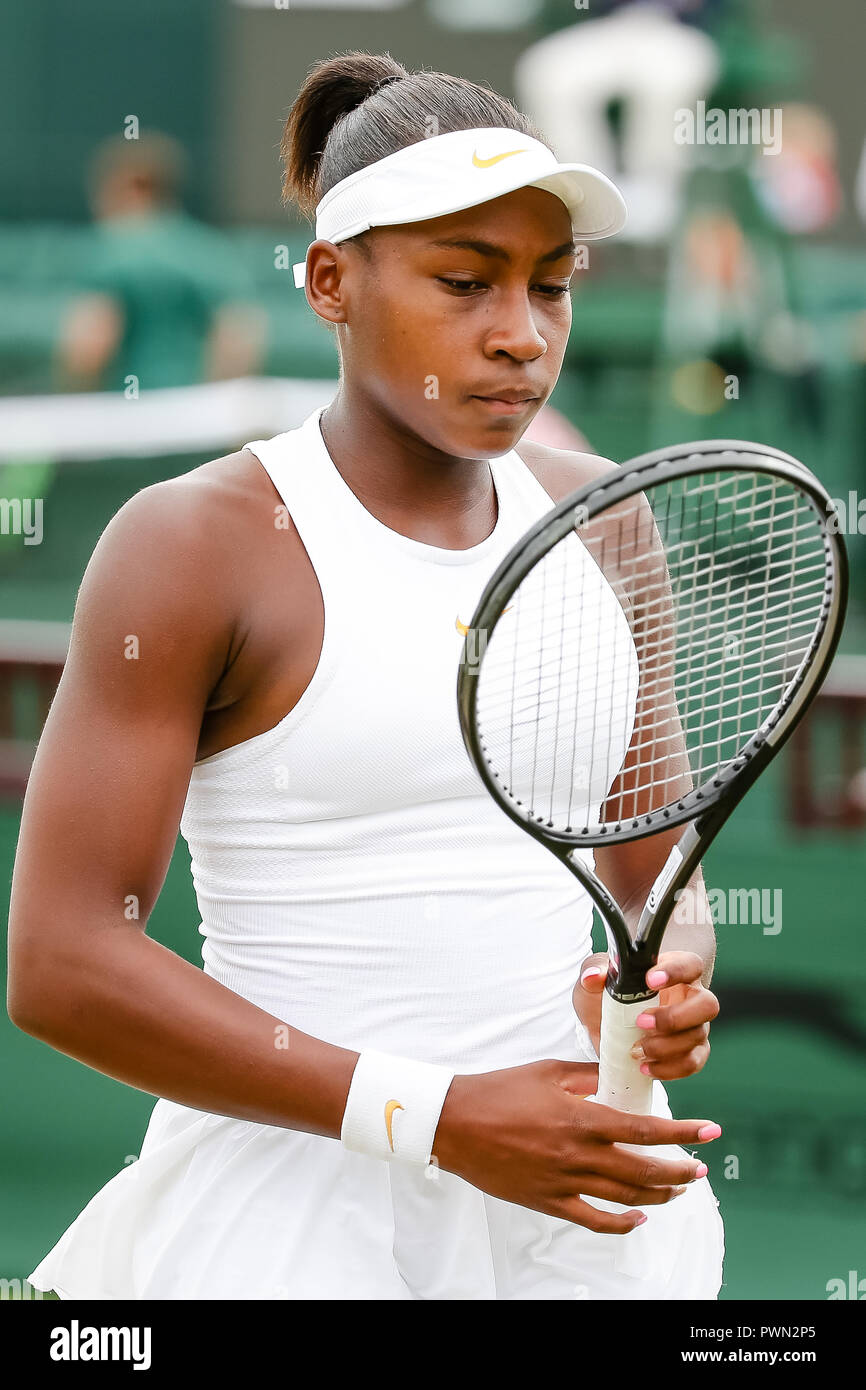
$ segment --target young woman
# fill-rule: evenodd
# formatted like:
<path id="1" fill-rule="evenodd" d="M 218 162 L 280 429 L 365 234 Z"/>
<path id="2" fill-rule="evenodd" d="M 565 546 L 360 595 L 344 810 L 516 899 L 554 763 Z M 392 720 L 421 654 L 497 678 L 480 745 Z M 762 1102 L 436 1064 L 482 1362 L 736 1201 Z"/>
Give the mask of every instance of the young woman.
<path id="1" fill-rule="evenodd" d="M 694 1073 L 707 1060 L 713 942 L 709 927 L 671 928 L 661 970 L 661 1006 L 646 1028 L 645 1064 L 657 1080 L 654 1116 L 634 1118 L 592 1102 L 604 958 L 590 958 L 591 904 L 568 872 L 494 807 L 464 752 L 456 717 L 455 684 L 464 628 L 497 561 L 555 500 L 614 465 L 595 456 L 518 443 L 556 382 L 569 332 L 574 240 L 609 234 L 623 221 L 620 195 L 596 170 L 559 165 L 523 117 L 498 95 L 442 73 L 408 73 L 389 58 L 354 53 L 317 66 L 295 101 L 284 132 L 285 193 L 319 214 L 304 273 L 308 303 L 335 331 L 342 375 L 334 402 L 295 429 L 135 494 L 106 527 L 82 580 L 67 665 L 44 731 L 27 793 L 14 879 L 9 1012 L 18 1026 L 102 1072 L 158 1097 L 138 1160 L 100 1190 L 29 1279 L 68 1298 L 602 1299 L 715 1298 L 721 1281 L 722 1227 L 702 1162 L 684 1151 L 720 1134 L 709 1120 L 672 1120 L 662 1081 Z M 145 935 L 180 827 L 190 849 L 204 941 L 202 972 Z M 664 836 L 596 860 L 621 903 L 642 896 L 667 854 Z M 621 1145 L 657 1146 L 648 1158 Z"/>

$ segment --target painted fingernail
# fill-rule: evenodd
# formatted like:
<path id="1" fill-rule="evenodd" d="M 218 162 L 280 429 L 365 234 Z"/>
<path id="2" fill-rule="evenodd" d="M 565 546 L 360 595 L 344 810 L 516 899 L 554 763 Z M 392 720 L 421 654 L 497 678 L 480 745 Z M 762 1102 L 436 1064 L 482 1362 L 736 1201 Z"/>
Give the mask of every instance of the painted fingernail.
<path id="1" fill-rule="evenodd" d="M 648 1030 L 656 1028 L 656 1020 L 653 1013 L 648 1012 L 640 1014 L 635 1021 L 636 1026 Z"/>
<path id="2" fill-rule="evenodd" d="M 652 969 L 646 976 L 647 982 L 653 989 L 664 985 L 668 982 L 668 975 L 664 970 L 656 969 Z"/>
<path id="3" fill-rule="evenodd" d="M 705 1163 L 701 1163 L 696 1170 L 695 1174 L 695 1178 L 698 1179 L 705 1177 L 708 1172 L 708 1167 Z"/>
<path id="4" fill-rule="evenodd" d="M 636 1223 L 637 1227 L 643 1224 L 647 1221 L 647 1216 L 645 1214 L 641 1215 Z"/>
<path id="5" fill-rule="evenodd" d="M 702 1140 L 711 1140 L 720 1137 L 722 1133 L 721 1127 L 716 1123 L 711 1123 L 702 1127 L 698 1132 L 698 1138 Z"/>
<path id="6" fill-rule="evenodd" d="M 584 983 L 588 979 L 601 976 L 602 972 L 599 967 L 592 967 L 585 970 L 581 976 L 581 983 Z"/>
<path id="7" fill-rule="evenodd" d="M 650 1075 L 650 1070 L 648 1065 L 645 1063 L 640 1066 L 640 1072 L 645 1075 Z"/>

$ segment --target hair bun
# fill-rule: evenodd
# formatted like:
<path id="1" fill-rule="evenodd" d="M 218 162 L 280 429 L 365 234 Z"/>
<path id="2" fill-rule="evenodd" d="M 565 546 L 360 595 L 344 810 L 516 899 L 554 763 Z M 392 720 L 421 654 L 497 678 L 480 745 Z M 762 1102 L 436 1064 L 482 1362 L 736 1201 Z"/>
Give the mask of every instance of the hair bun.
<path id="1" fill-rule="evenodd" d="M 312 212 L 316 202 L 316 187 L 319 165 L 329 134 L 340 120 L 361 105 L 379 89 L 410 74 L 388 54 L 374 55 L 361 52 L 351 52 L 319 63 L 309 73 L 292 107 L 281 141 L 281 156 L 285 165 L 283 192 L 284 202 L 294 197 L 305 212 Z"/>
<path id="2" fill-rule="evenodd" d="M 389 55 L 352 52 L 320 63 L 311 70 L 288 116 L 279 149 L 284 166 L 283 199 L 296 199 L 301 211 L 312 217 L 319 200 L 340 181 L 366 167 L 434 134 L 444 134 L 467 129 L 494 127 L 520 131 L 534 138 L 542 138 L 531 122 L 505 98 L 464 78 L 430 71 L 409 72 Z"/>

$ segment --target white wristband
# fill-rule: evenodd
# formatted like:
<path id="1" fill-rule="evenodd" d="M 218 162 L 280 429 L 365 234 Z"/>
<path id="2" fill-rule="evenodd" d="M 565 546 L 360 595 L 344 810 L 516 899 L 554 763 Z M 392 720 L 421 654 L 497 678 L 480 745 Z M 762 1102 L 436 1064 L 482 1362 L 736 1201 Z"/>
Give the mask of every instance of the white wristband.
<path id="1" fill-rule="evenodd" d="M 349 1149 L 388 1160 L 397 1159 L 426 1166 L 430 1160 L 436 1130 L 447 1093 L 455 1073 L 448 1068 L 398 1057 L 372 1050 L 365 1050 L 360 1053 L 351 1082 L 341 1128 L 341 1142 Z"/>

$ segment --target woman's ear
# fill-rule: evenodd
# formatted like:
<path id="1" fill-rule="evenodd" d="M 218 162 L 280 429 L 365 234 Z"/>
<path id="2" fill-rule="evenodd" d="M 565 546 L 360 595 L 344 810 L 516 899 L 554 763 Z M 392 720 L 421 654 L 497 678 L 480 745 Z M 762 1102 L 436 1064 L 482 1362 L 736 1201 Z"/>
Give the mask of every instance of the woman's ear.
<path id="1" fill-rule="evenodd" d="M 346 322 L 345 297 L 343 279 L 346 268 L 346 256 L 340 247 L 324 240 L 316 240 L 308 251 L 305 290 L 308 303 L 318 316 L 333 324 Z"/>

